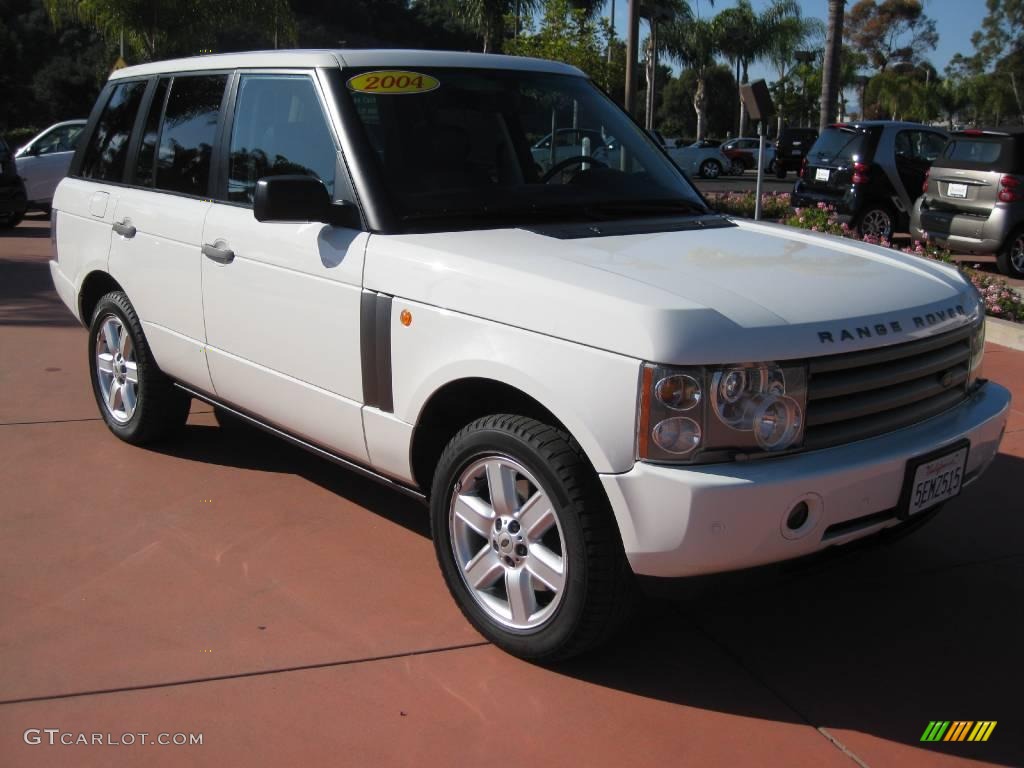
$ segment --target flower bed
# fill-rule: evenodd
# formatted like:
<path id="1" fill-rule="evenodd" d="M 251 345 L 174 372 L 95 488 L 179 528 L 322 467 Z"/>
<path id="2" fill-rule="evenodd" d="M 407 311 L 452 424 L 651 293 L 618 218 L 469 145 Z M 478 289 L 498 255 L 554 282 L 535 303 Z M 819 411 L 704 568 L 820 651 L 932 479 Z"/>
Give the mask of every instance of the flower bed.
<path id="1" fill-rule="evenodd" d="M 725 193 L 710 193 L 705 196 L 714 209 L 722 213 L 743 218 L 753 218 L 755 209 L 755 192 L 727 192 Z M 762 218 L 775 220 L 785 218 L 792 212 L 789 193 L 780 193 L 772 192 L 762 194 Z"/>
<path id="2" fill-rule="evenodd" d="M 954 265 L 971 281 L 981 294 L 987 315 L 1017 322 L 1024 322 L 1024 299 L 1001 277 L 985 273 L 956 263 L 949 251 L 930 242 L 914 241 L 911 245 L 899 248 L 888 240 L 866 235 L 862 240 L 868 243 L 896 249 L 904 252 Z M 783 193 L 762 194 L 762 216 L 766 219 L 777 219 L 786 225 L 817 232 L 857 239 L 856 231 L 844 223 L 840 223 L 834 210 L 822 202 L 815 208 L 789 208 L 789 194 Z M 714 208 L 729 215 L 748 218 L 753 216 L 755 196 L 750 192 L 710 194 L 707 198 Z"/>

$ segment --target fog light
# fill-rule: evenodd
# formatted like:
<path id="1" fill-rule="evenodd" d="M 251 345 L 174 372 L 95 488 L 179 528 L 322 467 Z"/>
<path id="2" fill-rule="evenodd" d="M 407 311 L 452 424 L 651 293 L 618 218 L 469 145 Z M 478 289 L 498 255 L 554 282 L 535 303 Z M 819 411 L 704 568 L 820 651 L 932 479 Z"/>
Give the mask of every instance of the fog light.
<path id="1" fill-rule="evenodd" d="M 793 507 L 788 516 L 786 522 L 787 527 L 793 531 L 799 530 L 806 524 L 809 517 L 810 510 L 806 501 L 801 501 Z"/>

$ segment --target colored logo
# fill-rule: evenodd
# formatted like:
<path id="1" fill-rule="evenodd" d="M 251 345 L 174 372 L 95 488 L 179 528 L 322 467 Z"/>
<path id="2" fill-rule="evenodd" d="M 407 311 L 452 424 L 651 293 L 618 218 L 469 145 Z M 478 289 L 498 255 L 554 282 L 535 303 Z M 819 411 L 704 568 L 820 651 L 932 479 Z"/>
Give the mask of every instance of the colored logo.
<path id="1" fill-rule="evenodd" d="M 995 728 L 997 721 L 930 721 L 921 737 L 921 742 L 933 742 L 944 741 L 948 742 L 979 741 L 987 741 Z"/>

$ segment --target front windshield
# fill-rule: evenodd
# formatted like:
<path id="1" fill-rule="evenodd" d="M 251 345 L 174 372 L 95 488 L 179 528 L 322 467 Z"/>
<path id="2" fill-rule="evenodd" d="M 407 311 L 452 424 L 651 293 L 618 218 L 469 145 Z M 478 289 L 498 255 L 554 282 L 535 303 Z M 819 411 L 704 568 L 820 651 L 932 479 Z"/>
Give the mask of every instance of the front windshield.
<path id="1" fill-rule="evenodd" d="M 373 72 L 345 72 L 346 98 L 351 98 L 397 218 L 407 226 L 419 221 L 491 227 L 523 221 L 703 213 L 707 209 L 683 175 L 640 129 L 590 82 L 583 77 L 524 71 L 442 68 L 418 69 L 414 72 L 390 73 L 391 82 L 427 82 L 431 88 L 379 91 L 380 78 Z"/>

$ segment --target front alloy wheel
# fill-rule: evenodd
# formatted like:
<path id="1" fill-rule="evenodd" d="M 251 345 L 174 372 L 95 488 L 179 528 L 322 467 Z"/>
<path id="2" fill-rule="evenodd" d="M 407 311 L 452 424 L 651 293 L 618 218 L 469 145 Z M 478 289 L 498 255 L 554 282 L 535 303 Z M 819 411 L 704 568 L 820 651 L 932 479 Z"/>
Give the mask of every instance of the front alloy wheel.
<path id="1" fill-rule="evenodd" d="M 705 160 L 700 167 L 700 175 L 709 179 L 714 179 L 718 178 L 722 171 L 721 165 L 716 160 Z"/>
<path id="2" fill-rule="evenodd" d="M 465 616 L 481 634 L 511 654 L 536 661 L 552 661 L 577 655 L 609 639 L 628 615 L 635 587 L 615 521 L 598 477 L 577 444 L 565 431 L 524 416 L 498 413 L 475 420 L 453 437 L 444 450 L 433 476 L 430 509 L 435 552 L 446 584 Z"/>
<path id="3" fill-rule="evenodd" d="M 511 629 L 531 629 L 541 626 L 555 614 L 564 593 L 568 559 L 562 543 L 563 535 L 557 513 L 547 493 L 528 470 L 507 456 L 493 455 L 473 461 L 461 474 L 451 499 L 449 529 L 453 553 L 467 589 L 492 620 Z"/>

